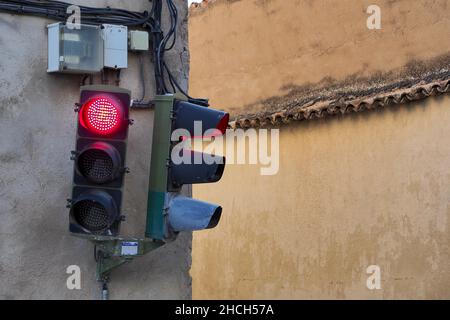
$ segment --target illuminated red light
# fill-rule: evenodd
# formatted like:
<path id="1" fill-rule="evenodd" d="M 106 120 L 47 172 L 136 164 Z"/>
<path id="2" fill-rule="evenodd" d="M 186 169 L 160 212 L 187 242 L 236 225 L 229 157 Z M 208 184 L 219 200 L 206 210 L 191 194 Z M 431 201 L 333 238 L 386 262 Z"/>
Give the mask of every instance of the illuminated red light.
<path id="1" fill-rule="evenodd" d="M 194 139 L 210 138 L 214 138 L 225 135 L 229 124 L 229 121 L 230 117 L 228 113 L 224 115 L 223 116 L 218 123 L 217 122 L 216 128 L 207 130 L 204 134 L 195 135 L 191 137 L 190 138 Z M 187 137 L 183 136 L 181 139 L 184 141 L 190 139 Z"/>
<path id="2" fill-rule="evenodd" d="M 102 135 L 108 135 L 113 133 L 120 128 L 121 124 L 122 112 L 115 102 L 105 97 L 97 97 L 90 100 L 85 104 L 83 106 L 80 113 L 80 122 L 85 128 L 95 133 Z"/>
<path id="3" fill-rule="evenodd" d="M 218 124 L 216 128 L 220 131 L 223 136 L 225 134 L 228 127 L 229 121 L 229 119 L 230 117 L 228 113 L 226 114 L 225 114 Z"/>
<path id="4" fill-rule="evenodd" d="M 194 139 L 201 138 L 213 138 L 221 136 L 226 134 L 226 131 L 228 127 L 229 123 L 229 115 L 227 112 L 220 120 L 217 125 L 215 129 L 212 129 L 208 130 L 208 134 L 204 134 L 203 136 L 195 136 Z"/>

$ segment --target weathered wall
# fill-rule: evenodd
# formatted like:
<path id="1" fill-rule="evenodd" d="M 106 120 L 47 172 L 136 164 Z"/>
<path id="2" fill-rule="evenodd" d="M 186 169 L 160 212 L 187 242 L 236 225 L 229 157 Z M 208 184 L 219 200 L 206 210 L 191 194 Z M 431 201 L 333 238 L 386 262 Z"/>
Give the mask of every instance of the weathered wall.
<path id="1" fill-rule="evenodd" d="M 194 186 L 194 197 L 221 204 L 224 208 L 221 222 L 216 229 L 195 234 L 193 244 L 193 298 L 287 298 L 392 299 L 411 298 L 450 298 L 449 246 L 450 240 L 449 182 L 450 149 L 443 140 L 450 132 L 449 96 L 445 96 L 374 111 L 300 122 L 280 128 L 280 172 L 274 176 L 260 176 L 260 166 L 227 166 L 223 179 L 216 186 Z M 377 86 L 372 78 L 395 79 L 426 75 L 436 64 L 448 68 L 449 21 L 446 14 L 449 1 L 376 1 L 382 9 L 382 30 L 370 31 L 366 28 L 366 7 L 374 1 L 316 1 L 250 0 L 234 1 L 218 0 L 205 7 L 192 10 L 190 19 L 191 79 L 192 94 L 211 97 L 213 105 L 229 110 L 235 115 L 255 112 L 264 108 L 264 99 L 282 97 L 293 87 L 306 94 L 318 88 L 347 86 L 352 80 L 369 91 Z M 378 264 L 381 268 L 381 290 L 368 291 L 366 267 Z"/>
<path id="2" fill-rule="evenodd" d="M 235 115 L 256 112 L 264 108 L 264 100 L 282 97 L 293 91 L 309 92 L 315 89 L 353 82 L 360 83 L 367 78 L 407 78 L 419 72 L 426 60 L 448 54 L 448 40 L 450 36 L 450 21 L 448 17 L 448 0 L 425 1 L 353 0 L 212 0 L 209 5 L 191 9 L 189 26 L 192 57 L 191 62 L 191 91 L 193 95 L 210 97 L 212 105 L 229 110 Z M 368 16 L 365 9 L 372 4 L 380 5 L 382 15 L 382 30 L 368 30 L 366 24 Z"/>
<path id="3" fill-rule="evenodd" d="M 278 176 L 260 176 L 259 166 L 228 166 L 222 179 L 215 187 L 194 186 L 194 197 L 224 205 L 222 219 L 217 229 L 194 234 L 192 278 L 193 276 L 193 298 L 268 299 L 298 299 L 321 298 L 356 299 L 450 298 L 450 254 L 450 149 L 445 139 L 450 133 L 450 98 L 446 96 L 392 109 L 343 116 L 282 127 L 280 134 L 280 170 Z M 382 290 L 368 291 L 366 268 L 371 265 L 380 265 Z"/>
<path id="4" fill-rule="evenodd" d="M 46 71 L 46 54 L 47 50 L 46 25 L 51 21 L 27 16 L 11 16 L 0 12 L 0 163 L 0 299 L 96 299 L 100 297 L 99 285 L 95 280 L 95 267 L 92 244 L 69 235 L 66 199 L 70 197 L 73 165 L 69 158 L 75 144 L 76 115 L 73 110 L 73 105 L 79 98 L 80 76 L 48 75 Z M 189 275 L 191 235 L 183 234 L 174 242 L 113 272 L 110 287 L 111 299 L 185 299 L 191 297 L 191 280 Z M 132 113 L 136 125 L 131 127 L 128 148 L 128 165 L 133 173 L 127 175 L 124 210 L 128 220 L 122 224 L 123 235 L 143 236 L 144 232 L 153 114 L 149 110 Z M 182 62 L 182 68 L 177 67 L 176 73 L 182 85 L 186 88 L 188 69 L 186 17 L 187 5 L 185 1 L 178 0 L 180 19 L 179 40 L 173 52 L 167 55 L 170 65 L 177 66 Z M 122 86 L 133 91 L 133 97 L 140 98 L 141 92 L 137 55 L 130 56 L 130 68 L 122 73 Z M 148 9 L 149 1 L 75 1 L 92 6 L 110 6 L 142 11 Z M 82 290 L 69 291 L 66 287 L 66 268 L 70 265 L 79 265 L 82 272 Z M 145 60 L 148 99 L 155 93 L 152 67 L 148 56 Z M 164 19 L 168 23 L 167 14 Z"/>

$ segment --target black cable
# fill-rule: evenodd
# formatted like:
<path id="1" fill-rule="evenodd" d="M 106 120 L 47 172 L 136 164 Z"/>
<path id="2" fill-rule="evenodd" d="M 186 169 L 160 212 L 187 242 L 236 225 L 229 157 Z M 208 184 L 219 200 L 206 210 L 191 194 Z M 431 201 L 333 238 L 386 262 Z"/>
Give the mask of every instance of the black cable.
<path id="1" fill-rule="evenodd" d="M 171 50 L 174 46 L 176 42 L 177 31 L 178 19 L 178 11 L 176 7 L 173 3 L 172 0 L 168 0 L 168 4 L 169 10 L 171 13 L 171 17 L 173 13 L 173 27 L 171 31 L 172 35 L 172 43 L 169 47 L 164 50 L 168 51 Z"/>
<path id="2" fill-rule="evenodd" d="M 152 7 L 150 12 L 135 12 L 122 9 L 79 6 L 81 15 L 81 23 L 90 25 L 115 24 L 129 26 L 142 27 L 148 30 L 153 37 L 153 51 L 154 59 L 156 88 L 157 94 L 164 94 L 180 92 L 187 97 L 189 101 L 207 106 L 209 101 L 205 99 L 196 99 L 189 96 L 181 87 L 170 71 L 164 59 L 165 52 L 173 49 L 176 43 L 177 36 L 178 16 L 178 9 L 172 0 L 165 0 L 170 17 L 170 27 L 167 34 L 163 34 L 161 21 L 163 0 L 152 0 Z M 72 13 L 67 13 L 67 8 L 73 4 L 70 3 L 52 0 L 0 0 L 0 11 L 16 14 L 21 14 L 41 16 L 50 19 L 66 22 Z M 145 97 L 141 101 L 136 102 L 137 105 L 151 105 L 152 101 L 147 103 L 142 102 Z M 173 92 L 170 92 L 166 83 L 166 74 L 169 83 Z M 145 95 L 145 80 L 143 90 Z"/>
<path id="3" fill-rule="evenodd" d="M 172 0 L 166 0 L 170 15 L 170 20 L 171 22 L 169 32 L 164 36 L 162 33 L 155 35 L 155 68 L 157 80 L 157 88 L 158 94 L 165 94 L 169 93 L 165 80 L 164 69 L 164 53 L 168 50 L 167 45 L 168 41 L 173 37 L 173 41 L 172 48 L 176 40 L 174 36 L 178 20 L 177 15 L 177 11 L 173 9 L 174 7 Z M 154 20 L 156 24 L 160 26 L 161 22 L 162 0 L 156 0 L 157 4 L 155 10 Z"/>
<path id="4" fill-rule="evenodd" d="M 159 52 L 159 48 L 161 44 L 163 38 L 163 34 L 161 28 L 161 20 L 162 4 L 161 0 L 154 0 L 153 21 L 154 21 L 155 29 L 153 33 L 153 48 L 154 64 L 155 74 L 156 90 L 157 94 L 165 94 L 165 87 L 163 79 L 161 64 L 161 57 Z"/>
<path id="5" fill-rule="evenodd" d="M 116 86 L 120 87 L 118 86 L 120 86 L 121 78 L 121 69 L 117 69 L 116 72 Z"/>
<path id="6" fill-rule="evenodd" d="M 84 86 L 88 77 L 89 77 L 89 74 L 85 74 L 82 78 L 82 80 L 80 82 L 81 86 Z"/>
<path id="7" fill-rule="evenodd" d="M 133 109 L 151 109 L 153 108 L 155 104 L 153 100 L 151 100 L 147 102 L 142 102 L 134 101 L 131 107 Z"/>
<path id="8" fill-rule="evenodd" d="M 82 6 L 77 6 L 80 8 L 81 18 L 81 22 L 87 24 L 92 24 L 96 25 L 105 23 L 118 24 L 129 26 L 153 26 L 153 20 L 147 12 L 142 13 L 129 11 L 121 9 L 103 8 L 98 8 Z M 67 12 L 67 8 L 73 4 L 59 1 L 42 0 L 38 1 L 24 0 L 0 0 L 0 11 L 4 11 L 12 13 L 26 14 L 44 16 L 51 19 L 65 22 L 71 16 Z"/>
<path id="9" fill-rule="evenodd" d="M 142 56 L 143 55 L 139 55 L 139 59 L 140 71 L 140 78 L 142 86 L 142 94 L 141 99 L 137 102 L 143 102 L 145 98 L 146 94 L 145 76 L 144 71 L 144 64 Z"/>
<path id="10" fill-rule="evenodd" d="M 203 99 L 193 98 L 188 95 L 181 87 L 175 79 L 167 66 L 165 62 L 164 61 L 164 66 L 167 73 L 168 73 L 169 77 L 175 86 L 182 94 L 188 98 L 188 101 L 194 103 L 199 104 L 205 106 L 209 106 L 209 100 L 207 99 Z"/>
<path id="11" fill-rule="evenodd" d="M 172 0 L 166 0 L 166 2 L 171 19 L 171 24 L 168 33 L 156 43 L 155 58 L 155 68 L 158 79 L 157 83 L 158 87 L 158 92 L 165 94 L 170 93 L 167 89 L 167 87 L 164 74 L 166 73 L 170 84 L 174 93 L 179 92 L 188 98 L 188 101 L 205 106 L 209 106 L 209 101 L 206 99 L 197 99 L 190 96 L 183 90 L 171 72 L 164 59 L 164 53 L 174 47 L 176 42 L 176 29 L 178 25 L 178 11 Z M 154 17 L 155 23 L 160 25 L 160 20 L 162 4 L 162 0 L 156 0 L 158 4 L 155 9 L 156 11 Z M 167 45 L 171 40 L 171 45 Z"/>

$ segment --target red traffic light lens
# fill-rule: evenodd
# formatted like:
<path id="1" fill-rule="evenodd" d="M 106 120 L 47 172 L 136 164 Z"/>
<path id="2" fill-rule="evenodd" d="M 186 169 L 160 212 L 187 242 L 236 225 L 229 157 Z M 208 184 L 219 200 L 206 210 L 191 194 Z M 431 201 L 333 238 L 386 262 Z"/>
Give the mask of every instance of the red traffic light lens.
<path id="1" fill-rule="evenodd" d="M 225 134 L 228 127 L 230 117 L 228 113 L 226 113 L 222 118 L 219 123 L 218 122 L 217 128 L 221 133 L 223 135 Z"/>
<path id="2" fill-rule="evenodd" d="M 80 122 L 85 128 L 94 133 L 102 135 L 108 135 L 113 133 L 119 129 L 121 125 L 121 120 L 123 116 L 122 110 L 116 102 L 106 97 L 95 97 L 83 105 L 80 114 Z"/>

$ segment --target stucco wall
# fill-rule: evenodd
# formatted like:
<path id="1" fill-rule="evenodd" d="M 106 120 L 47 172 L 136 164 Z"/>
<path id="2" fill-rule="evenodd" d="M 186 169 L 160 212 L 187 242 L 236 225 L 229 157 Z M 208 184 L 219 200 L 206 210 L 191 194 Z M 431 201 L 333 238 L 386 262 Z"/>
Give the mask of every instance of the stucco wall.
<path id="1" fill-rule="evenodd" d="M 189 22 L 191 55 L 191 91 L 193 95 L 210 97 L 212 105 L 231 111 L 234 115 L 260 111 L 264 106 L 264 100 L 282 97 L 292 91 L 310 91 L 314 89 L 353 82 L 358 85 L 363 81 L 368 80 L 379 82 L 380 78 L 398 78 L 405 79 L 420 72 L 426 61 L 449 53 L 448 40 L 450 36 L 450 21 L 447 16 L 449 0 L 397 0 L 313 0 L 214 0 L 198 8 L 191 9 Z M 369 16 L 366 12 L 368 5 L 377 4 L 381 10 L 381 30 L 369 30 L 366 23 Z"/>
<path id="2" fill-rule="evenodd" d="M 216 229 L 195 234 L 193 245 L 193 298 L 268 299 L 277 298 L 298 299 L 321 298 L 356 299 L 450 298 L 450 187 L 450 148 L 445 139 L 450 133 L 450 98 L 446 96 L 387 110 L 369 112 L 314 121 L 282 127 L 280 134 L 280 170 L 277 176 L 260 176 L 259 166 L 227 166 L 221 182 L 214 186 L 194 186 L 194 197 L 224 205 L 222 219 Z M 366 267 L 377 264 L 381 269 L 381 290 L 368 291 Z"/>
<path id="3" fill-rule="evenodd" d="M 50 75 L 46 73 L 47 64 L 46 57 L 47 48 L 46 25 L 51 22 L 41 18 L 25 16 L 16 16 L 0 13 L 0 150 L 0 299 L 100 299 L 99 285 L 95 279 L 95 266 L 92 243 L 69 236 L 66 199 L 70 197 L 73 165 L 69 158 L 75 144 L 76 115 L 73 110 L 73 104 L 79 100 L 80 76 Z M 178 299 L 191 297 L 191 280 L 189 275 L 191 238 L 190 234 L 182 234 L 177 241 L 168 245 L 113 272 L 110 293 L 112 299 Z M 130 236 L 143 236 L 144 232 L 153 115 L 151 111 L 135 111 L 131 114 L 136 123 L 130 129 L 127 165 L 132 170 L 126 179 L 123 210 L 128 220 L 122 224 L 122 234 Z M 187 86 L 188 68 L 186 19 L 187 5 L 185 1 L 177 0 L 180 16 L 179 39 L 174 50 L 166 55 L 170 66 L 176 67 L 175 72 L 183 87 Z M 128 69 L 122 72 L 122 86 L 132 90 L 134 98 L 140 98 L 141 90 L 137 55 L 131 54 Z M 75 1 L 91 6 L 109 6 L 141 11 L 149 9 L 149 1 Z M 70 265 L 78 265 L 81 269 L 82 290 L 69 291 L 66 287 L 66 268 Z M 144 58 L 147 84 L 147 100 L 154 94 L 154 78 L 149 54 Z M 166 26 L 169 20 L 166 14 L 164 20 Z"/>
<path id="4" fill-rule="evenodd" d="M 260 166 L 228 165 L 222 181 L 213 186 L 194 186 L 194 197 L 224 205 L 222 220 L 216 229 L 195 234 L 193 244 L 193 298 L 337 298 L 341 299 L 422 298 L 450 298 L 449 241 L 450 149 L 444 141 L 450 130 L 450 98 L 446 96 L 378 110 L 295 123 L 280 128 L 280 172 L 274 176 L 260 176 Z M 217 0 L 190 11 L 191 94 L 211 97 L 212 105 L 229 110 L 235 115 L 255 112 L 263 108 L 265 99 L 282 97 L 294 87 L 305 93 L 315 89 L 354 83 L 369 90 L 378 83 L 372 79 L 406 79 L 410 76 L 424 75 L 437 65 L 448 69 L 449 20 L 447 16 L 448 1 L 375 1 L 382 8 L 382 30 L 369 31 L 366 26 L 366 9 L 373 1 L 242 0 L 238 1 Z M 377 264 L 381 269 L 381 290 L 368 290 L 366 268 Z"/>

